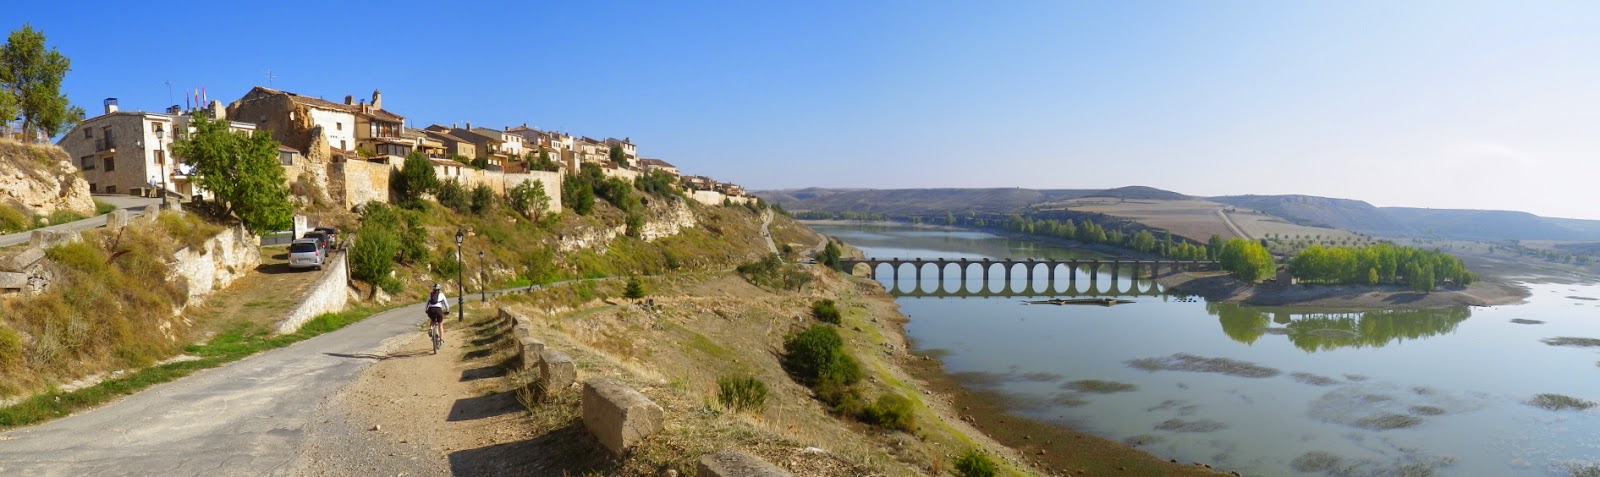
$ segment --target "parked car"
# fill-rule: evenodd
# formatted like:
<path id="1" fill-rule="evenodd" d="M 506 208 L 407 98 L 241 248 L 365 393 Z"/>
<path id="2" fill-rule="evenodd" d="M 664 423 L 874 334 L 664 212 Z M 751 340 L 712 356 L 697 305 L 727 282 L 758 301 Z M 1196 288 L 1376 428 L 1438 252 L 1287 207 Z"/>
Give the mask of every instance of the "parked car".
<path id="1" fill-rule="evenodd" d="M 320 245 L 317 238 L 303 238 L 290 243 L 288 250 L 289 264 L 290 268 L 312 268 L 321 269 L 326 255 L 326 249 Z"/>
<path id="2" fill-rule="evenodd" d="M 312 231 L 324 233 L 328 240 L 328 248 L 333 249 L 337 249 L 339 246 L 339 233 L 335 228 L 329 227 L 316 227 Z"/>
<path id="3" fill-rule="evenodd" d="M 315 240 L 317 244 L 322 250 L 325 256 L 331 245 L 331 239 L 326 233 L 314 230 L 304 234 L 301 240 L 310 239 Z"/>

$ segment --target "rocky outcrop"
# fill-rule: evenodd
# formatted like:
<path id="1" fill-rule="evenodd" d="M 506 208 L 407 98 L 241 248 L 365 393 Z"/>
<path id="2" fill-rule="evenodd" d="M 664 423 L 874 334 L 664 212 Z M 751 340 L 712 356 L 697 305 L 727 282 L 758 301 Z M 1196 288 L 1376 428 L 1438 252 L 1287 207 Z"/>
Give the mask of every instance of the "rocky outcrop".
<path id="1" fill-rule="evenodd" d="M 645 221 L 640 230 L 640 238 L 648 243 L 659 239 L 676 235 L 684 229 L 697 226 L 698 222 L 693 212 L 684 200 L 675 198 L 664 201 L 656 201 L 646 206 Z M 580 229 L 575 233 L 564 234 L 557 240 L 556 249 L 561 252 L 569 252 L 581 250 L 592 250 L 602 254 L 606 252 L 612 240 L 626 233 L 626 226 L 621 225 L 613 227 L 588 227 Z"/>
<path id="2" fill-rule="evenodd" d="M 647 242 L 651 242 L 660 238 L 668 237 L 678 234 L 682 229 L 697 226 L 697 221 L 692 211 L 682 199 L 672 198 L 668 203 L 662 204 L 658 202 L 654 202 L 649 206 L 645 223 L 641 230 L 640 237 Z"/>
<path id="3" fill-rule="evenodd" d="M 170 279 L 182 278 L 186 284 L 189 304 L 217 290 L 222 289 L 259 266 L 261 260 L 258 236 L 250 233 L 241 226 L 235 226 L 206 241 L 197 247 L 188 247 L 175 251 L 168 275 Z"/>
<path id="4" fill-rule="evenodd" d="M 63 149 L 54 146 L 30 145 L 0 140 L 0 206 L 14 206 L 27 215 L 48 215 L 54 212 L 64 210 L 87 216 L 96 212 L 87 183 L 77 173 L 77 168 Z"/>

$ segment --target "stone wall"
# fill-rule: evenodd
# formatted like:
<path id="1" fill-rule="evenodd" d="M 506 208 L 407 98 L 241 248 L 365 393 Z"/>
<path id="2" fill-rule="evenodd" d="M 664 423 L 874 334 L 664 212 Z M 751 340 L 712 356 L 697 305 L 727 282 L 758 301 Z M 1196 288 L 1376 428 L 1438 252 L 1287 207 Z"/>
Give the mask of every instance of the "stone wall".
<path id="1" fill-rule="evenodd" d="M 260 251 L 257 245 L 261 239 L 240 226 L 235 226 L 206 241 L 198 247 L 187 247 L 174 252 L 173 261 L 170 265 L 168 279 L 182 278 L 187 282 L 188 303 L 193 303 L 216 290 L 220 290 L 259 266 L 261 261 Z"/>
<path id="2" fill-rule="evenodd" d="M 339 179 L 330 182 L 334 184 L 342 184 L 342 190 L 334 191 L 334 200 L 338 201 L 346 210 L 370 201 L 390 202 L 390 182 L 392 165 L 362 161 L 346 161 L 333 164 L 334 175 Z"/>
<path id="3" fill-rule="evenodd" d="M 322 314 L 343 311 L 348 303 L 349 293 L 347 285 L 346 258 L 344 254 L 340 254 L 335 260 L 321 271 L 322 275 L 311 287 L 298 305 L 287 314 L 284 319 L 277 324 L 277 333 L 282 334 L 293 333 L 308 321 Z"/>

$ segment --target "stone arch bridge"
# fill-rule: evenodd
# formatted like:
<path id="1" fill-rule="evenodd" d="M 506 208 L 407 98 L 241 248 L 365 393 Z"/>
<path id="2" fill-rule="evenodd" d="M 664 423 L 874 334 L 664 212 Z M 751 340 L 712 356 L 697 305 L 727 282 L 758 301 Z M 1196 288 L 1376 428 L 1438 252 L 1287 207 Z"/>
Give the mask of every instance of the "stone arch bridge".
<path id="1" fill-rule="evenodd" d="M 1127 270 L 1133 280 L 1158 277 L 1165 269 L 1169 274 L 1183 271 L 1216 270 L 1217 262 L 1209 260 L 1052 260 L 1023 259 L 979 260 L 930 258 L 841 259 L 841 267 L 845 271 L 856 275 L 864 265 L 868 275 L 875 279 L 882 279 L 881 274 L 889 274 L 889 283 L 899 283 L 902 271 L 909 265 L 912 276 L 919 287 L 929 266 L 933 267 L 939 284 L 943 284 L 951 267 L 962 285 L 956 292 L 944 292 L 942 285 L 936 291 L 926 292 L 919 289 L 909 292 L 892 291 L 898 295 L 971 296 L 1002 294 L 1024 296 L 1075 294 L 1080 269 L 1087 273 L 1092 293 L 1100 289 L 1095 283 L 1102 271 L 1108 272 L 1114 289 L 1123 270 Z M 1012 290 L 1011 283 L 1020 280 L 1027 284 L 1027 290 L 994 292 L 988 290 L 991 277 L 997 273 L 1005 284 L 1000 290 Z M 1064 268 L 1068 284 L 1066 292 L 1054 292 L 1058 271 Z M 966 290 L 969 275 L 981 275 L 981 290 Z M 1046 279 L 1045 290 L 1034 290 L 1035 276 L 1042 272 Z M 1156 294 L 1153 285 L 1148 290 L 1110 290 L 1116 292 L 1140 294 Z M 888 271 L 879 271 L 888 264 Z"/>

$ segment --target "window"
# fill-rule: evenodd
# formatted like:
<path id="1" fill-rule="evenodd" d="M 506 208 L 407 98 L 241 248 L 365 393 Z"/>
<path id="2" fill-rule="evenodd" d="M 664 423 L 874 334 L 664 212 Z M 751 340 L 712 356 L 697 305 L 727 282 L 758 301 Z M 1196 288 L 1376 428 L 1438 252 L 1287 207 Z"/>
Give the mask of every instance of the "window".
<path id="1" fill-rule="evenodd" d="M 93 155 L 80 158 L 80 162 L 81 166 L 84 170 L 91 170 L 95 169 L 96 163 Z"/>
<path id="2" fill-rule="evenodd" d="M 116 194 L 117 192 L 117 187 L 113 185 L 109 185 L 105 188 L 105 192 L 108 194 Z"/>
<path id="3" fill-rule="evenodd" d="M 157 132 L 163 130 L 162 123 L 156 122 L 151 122 L 151 133 Z"/>
<path id="4" fill-rule="evenodd" d="M 99 193 L 99 191 L 96 183 L 90 183 L 89 186 L 90 184 L 91 193 Z"/>
<path id="5" fill-rule="evenodd" d="M 342 131 L 342 122 L 336 122 L 336 130 Z"/>
<path id="6" fill-rule="evenodd" d="M 285 151 L 280 151 L 280 164 L 284 166 L 292 166 L 294 153 Z"/>
<path id="7" fill-rule="evenodd" d="M 155 164 L 160 165 L 164 163 L 165 150 L 155 150 L 153 152 L 154 160 Z"/>
<path id="8" fill-rule="evenodd" d="M 93 132 L 92 128 L 87 128 L 87 127 L 83 129 L 84 134 L 84 138 L 89 139 L 89 138 L 93 138 Z"/>
<path id="9" fill-rule="evenodd" d="M 114 158 L 106 158 L 104 161 L 104 170 L 107 172 L 111 172 L 115 170 Z"/>
<path id="10" fill-rule="evenodd" d="M 341 139 L 340 144 L 340 149 L 343 150 L 348 150 L 346 140 Z"/>

